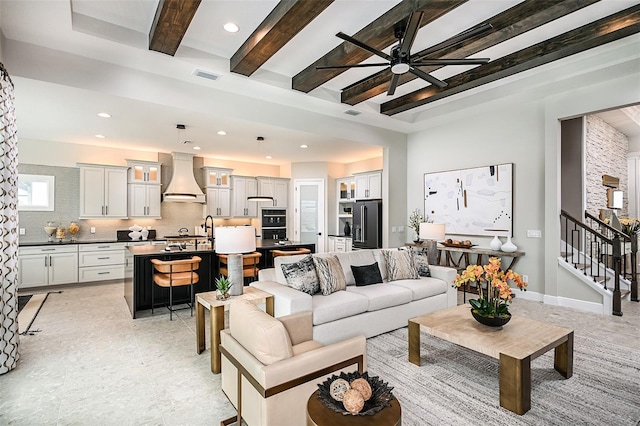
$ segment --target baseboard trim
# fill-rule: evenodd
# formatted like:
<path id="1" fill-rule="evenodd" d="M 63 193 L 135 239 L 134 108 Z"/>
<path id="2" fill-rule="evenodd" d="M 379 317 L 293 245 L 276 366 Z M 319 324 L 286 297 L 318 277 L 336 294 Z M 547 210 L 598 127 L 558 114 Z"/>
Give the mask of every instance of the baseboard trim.
<path id="1" fill-rule="evenodd" d="M 544 295 L 544 300 L 542 301 L 546 304 L 567 307 L 583 311 L 599 314 L 606 314 L 605 309 L 603 305 L 598 303 L 563 297 L 556 296 Z"/>
<path id="2" fill-rule="evenodd" d="M 515 296 L 516 299 L 531 300 L 531 301 L 544 302 L 544 299 L 545 295 L 537 292 L 527 291 L 521 291 L 516 288 L 512 288 L 512 292 Z"/>

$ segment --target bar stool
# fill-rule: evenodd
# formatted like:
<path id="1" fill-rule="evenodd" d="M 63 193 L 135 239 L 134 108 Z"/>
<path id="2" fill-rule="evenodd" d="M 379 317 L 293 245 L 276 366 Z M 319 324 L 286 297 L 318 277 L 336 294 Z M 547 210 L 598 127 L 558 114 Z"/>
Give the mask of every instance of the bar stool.
<path id="1" fill-rule="evenodd" d="M 259 261 L 262 254 L 258 252 L 251 252 L 253 253 L 244 254 L 242 255 L 243 259 L 243 278 L 252 278 L 253 280 L 257 279 L 258 273 L 259 268 L 258 267 Z M 219 271 L 221 275 L 228 277 L 228 254 L 218 254 L 219 266 Z"/>
<path id="2" fill-rule="evenodd" d="M 312 251 L 306 248 L 298 248 L 300 249 L 288 250 L 279 250 L 277 249 L 271 250 L 271 252 L 274 258 L 280 256 L 290 256 L 294 255 L 307 254 L 311 252 Z"/>
<path id="3" fill-rule="evenodd" d="M 193 258 L 167 261 L 156 259 L 150 259 L 156 272 L 153 275 L 154 286 L 152 285 L 151 303 L 152 315 L 154 307 L 154 290 L 155 285 L 165 288 L 169 288 L 169 302 L 170 320 L 172 320 L 173 306 L 173 287 L 177 287 L 190 285 L 190 300 L 191 316 L 193 316 L 194 292 L 194 285 L 199 282 L 199 275 L 194 271 L 198 270 L 201 258 L 197 256 L 191 257 Z"/>

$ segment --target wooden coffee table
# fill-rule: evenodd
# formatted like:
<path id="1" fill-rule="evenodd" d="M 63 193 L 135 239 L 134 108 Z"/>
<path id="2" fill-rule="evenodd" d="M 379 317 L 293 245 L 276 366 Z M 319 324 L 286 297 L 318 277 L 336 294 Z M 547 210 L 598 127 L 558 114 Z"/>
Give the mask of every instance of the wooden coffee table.
<path id="1" fill-rule="evenodd" d="M 266 307 L 266 312 L 273 317 L 274 311 L 274 306 L 273 295 L 253 287 L 244 287 L 242 295 L 234 296 L 224 301 L 216 299 L 218 293 L 214 291 L 199 293 L 195 295 L 196 301 L 196 328 L 197 350 L 198 355 L 206 349 L 205 322 L 205 315 L 204 310 L 209 308 L 210 312 L 211 354 L 211 370 L 215 375 L 221 372 L 221 355 L 219 350 L 220 338 L 220 332 L 224 327 L 224 312 L 229 309 L 229 305 L 234 301 L 243 299 L 255 304 L 265 303 Z"/>
<path id="2" fill-rule="evenodd" d="M 388 426 L 397 426 L 401 425 L 401 407 L 395 396 L 390 402 L 392 406 L 383 408 L 382 410 L 370 416 L 360 416 L 344 415 L 336 412 L 326 407 L 318 398 L 318 389 L 309 398 L 307 406 L 307 426 L 352 426 L 365 425 Z"/>
<path id="3" fill-rule="evenodd" d="M 507 325 L 497 328 L 484 326 L 472 318 L 469 305 L 461 305 L 409 320 L 408 328 L 409 350 L 409 361 L 420 366 L 420 337 L 422 332 L 483 354 L 490 356 L 499 360 L 500 405 L 513 412 L 522 415 L 531 408 L 531 361 L 551 349 L 555 349 L 554 360 L 554 367 L 564 378 L 570 378 L 573 373 L 573 330 L 521 317 L 513 316 Z"/>

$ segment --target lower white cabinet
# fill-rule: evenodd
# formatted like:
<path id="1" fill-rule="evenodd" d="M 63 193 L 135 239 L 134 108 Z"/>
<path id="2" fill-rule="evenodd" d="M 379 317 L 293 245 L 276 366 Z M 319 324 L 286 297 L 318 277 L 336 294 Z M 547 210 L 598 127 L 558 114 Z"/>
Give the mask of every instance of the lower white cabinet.
<path id="1" fill-rule="evenodd" d="M 329 252 L 348 252 L 352 251 L 352 239 L 350 238 L 333 236 L 329 236 L 328 240 L 329 244 Z"/>
<path id="2" fill-rule="evenodd" d="M 126 243 L 108 243 L 106 244 L 83 244 L 79 246 L 78 255 L 78 281 L 82 283 L 87 282 L 111 280 L 124 278 L 125 256 Z"/>
<path id="3" fill-rule="evenodd" d="M 72 245 L 53 247 L 49 246 L 25 247 L 19 249 L 19 269 L 18 288 L 24 288 L 73 283 L 78 282 L 78 246 L 74 244 Z"/>

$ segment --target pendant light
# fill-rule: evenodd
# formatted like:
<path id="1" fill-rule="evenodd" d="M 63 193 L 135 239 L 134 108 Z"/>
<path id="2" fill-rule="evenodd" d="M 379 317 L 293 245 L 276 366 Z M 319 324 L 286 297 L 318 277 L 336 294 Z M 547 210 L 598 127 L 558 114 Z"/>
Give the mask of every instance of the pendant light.
<path id="1" fill-rule="evenodd" d="M 257 195 L 255 196 L 251 196 L 247 197 L 247 201 L 258 202 L 270 202 L 275 205 L 275 202 L 274 197 L 270 196 L 261 195 Z M 259 149 L 261 153 L 262 151 L 262 142 L 264 141 L 264 137 L 258 135 L 257 140 L 260 148 Z"/>

